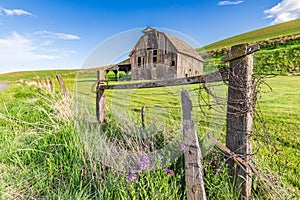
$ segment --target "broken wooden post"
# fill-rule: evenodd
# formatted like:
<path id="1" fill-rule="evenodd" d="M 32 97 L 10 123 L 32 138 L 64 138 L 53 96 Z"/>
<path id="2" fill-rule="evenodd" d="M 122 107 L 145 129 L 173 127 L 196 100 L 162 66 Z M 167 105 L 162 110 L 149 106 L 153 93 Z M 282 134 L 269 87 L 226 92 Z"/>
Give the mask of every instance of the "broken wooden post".
<path id="1" fill-rule="evenodd" d="M 56 75 L 56 77 L 58 81 L 62 91 L 63 95 L 65 98 L 69 98 L 69 96 L 67 92 L 67 90 L 61 75 Z"/>
<path id="2" fill-rule="evenodd" d="M 105 90 L 100 86 L 105 82 L 104 70 L 100 70 L 98 71 L 97 72 L 97 76 L 98 80 L 96 96 L 96 114 L 97 120 L 101 123 L 106 122 L 106 109 L 105 111 L 106 103 L 106 97 L 104 93 Z"/>
<path id="3" fill-rule="evenodd" d="M 51 93 L 55 92 L 54 91 L 54 88 L 52 78 L 48 78 L 48 80 L 50 88 Z"/>
<path id="4" fill-rule="evenodd" d="M 145 112 L 146 106 L 142 106 L 141 114 L 142 122 L 142 127 L 145 128 Z"/>
<path id="5" fill-rule="evenodd" d="M 250 165 L 252 158 L 252 149 L 251 140 L 253 128 L 252 126 L 253 122 L 253 112 L 254 108 L 252 96 L 253 88 L 253 83 L 252 79 L 253 71 L 253 53 L 259 49 L 257 44 L 250 47 L 246 44 L 242 44 L 231 47 L 230 53 L 222 59 L 223 63 L 230 61 L 229 83 L 228 90 L 228 103 L 227 114 L 226 137 L 226 147 L 242 158 Z M 231 176 L 236 178 L 237 191 L 241 193 L 241 199 L 251 199 L 252 173 L 249 168 L 245 168 L 239 165 L 235 165 L 234 159 L 229 159 L 228 164 L 229 172 Z"/>
<path id="6" fill-rule="evenodd" d="M 184 146 L 185 178 L 187 190 L 187 200 L 207 200 L 204 186 L 202 160 L 202 156 L 200 147 L 197 134 L 194 127 L 194 124 L 191 117 L 192 103 L 189 96 L 188 91 L 184 90 L 181 93 L 181 98 L 183 118 L 183 128 Z"/>

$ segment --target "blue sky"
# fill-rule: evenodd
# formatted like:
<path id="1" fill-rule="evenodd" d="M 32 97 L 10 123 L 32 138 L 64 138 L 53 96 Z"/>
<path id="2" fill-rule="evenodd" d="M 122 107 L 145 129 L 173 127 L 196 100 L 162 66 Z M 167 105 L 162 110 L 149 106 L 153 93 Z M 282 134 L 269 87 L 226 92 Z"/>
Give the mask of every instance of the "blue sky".
<path id="1" fill-rule="evenodd" d="M 90 53 L 97 45 L 113 35 L 136 28 L 144 28 L 148 26 L 166 28 L 178 31 L 196 40 L 200 47 L 225 38 L 273 24 L 295 19 L 300 17 L 300 0 L 235 0 L 231 1 L 209 0 L 187 0 L 183 1 L 175 0 L 130 1 L 74 0 L 0 0 L 0 73 L 12 71 L 43 69 L 63 69 L 80 68 Z"/>

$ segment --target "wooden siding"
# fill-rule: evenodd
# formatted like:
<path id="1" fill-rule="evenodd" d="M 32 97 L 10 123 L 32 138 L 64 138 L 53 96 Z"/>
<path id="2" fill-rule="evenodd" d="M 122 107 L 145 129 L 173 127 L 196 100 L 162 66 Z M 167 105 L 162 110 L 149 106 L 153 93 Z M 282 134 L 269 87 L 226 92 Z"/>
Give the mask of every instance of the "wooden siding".
<path id="1" fill-rule="evenodd" d="M 143 80 L 160 79 L 181 78 L 186 76 L 198 76 L 202 74 L 203 62 L 195 59 L 190 56 L 182 54 L 178 51 L 164 33 L 152 29 L 146 32 L 139 40 L 135 47 L 132 51 L 130 60 L 131 64 L 131 74 L 133 80 Z"/>

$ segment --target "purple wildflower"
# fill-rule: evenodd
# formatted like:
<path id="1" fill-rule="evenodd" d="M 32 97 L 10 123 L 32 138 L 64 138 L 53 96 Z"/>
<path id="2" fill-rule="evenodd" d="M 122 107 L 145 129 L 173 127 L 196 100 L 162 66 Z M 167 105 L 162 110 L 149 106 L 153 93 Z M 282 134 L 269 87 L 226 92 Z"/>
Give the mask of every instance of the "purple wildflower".
<path id="1" fill-rule="evenodd" d="M 115 183 L 117 180 L 115 177 L 113 181 Z"/>
<path id="2" fill-rule="evenodd" d="M 132 173 L 136 173 L 137 171 L 138 170 L 134 167 L 129 171 Z"/>
<path id="3" fill-rule="evenodd" d="M 184 151 L 185 149 L 185 144 L 180 144 L 181 149 Z"/>
<path id="4" fill-rule="evenodd" d="M 148 148 L 149 148 L 149 143 L 144 144 L 145 147 Z"/>
<path id="5" fill-rule="evenodd" d="M 140 160 L 140 167 L 143 171 L 144 170 L 149 168 L 151 163 L 150 162 L 149 157 L 146 155 L 142 155 L 142 156 Z"/>
<path id="6" fill-rule="evenodd" d="M 129 180 L 133 182 L 138 183 L 137 175 L 135 174 L 130 174 L 132 173 L 128 174 L 128 178 L 127 176 L 128 180 Z"/>
<path id="7" fill-rule="evenodd" d="M 174 171 L 170 169 L 165 168 L 164 171 L 171 175 L 174 175 Z"/>

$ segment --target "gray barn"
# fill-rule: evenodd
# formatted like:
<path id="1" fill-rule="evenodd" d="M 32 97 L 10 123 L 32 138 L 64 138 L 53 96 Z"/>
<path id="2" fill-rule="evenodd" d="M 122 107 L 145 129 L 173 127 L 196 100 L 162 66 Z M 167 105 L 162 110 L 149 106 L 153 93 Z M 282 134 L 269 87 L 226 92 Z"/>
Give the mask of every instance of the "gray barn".
<path id="1" fill-rule="evenodd" d="M 184 42 L 174 37 L 149 27 L 147 27 L 143 32 L 144 34 L 138 41 L 133 49 L 130 54 L 131 72 L 131 76 L 132 80 L 141 80 L 160 79 L 179 78 L 197 76 L 202 75 L 203 71 L 203 61 L 202 57 L 198 54 L 196 50 Z"/>

